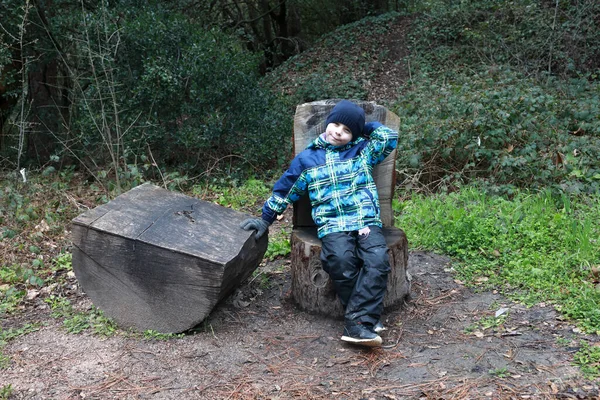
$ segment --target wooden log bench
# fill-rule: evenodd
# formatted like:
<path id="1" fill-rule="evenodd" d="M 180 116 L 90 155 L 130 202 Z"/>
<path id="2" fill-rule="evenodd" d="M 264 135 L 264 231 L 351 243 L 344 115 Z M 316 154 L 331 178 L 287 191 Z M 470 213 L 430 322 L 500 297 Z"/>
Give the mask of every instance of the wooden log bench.
<path id="1" fill-rule="evenodd" d="M 72 227 L 73 243 L 73 269 L 81 287 L 89 296 L 93 303 L 121 326 L 134 328 L 141 331 L 152 330 L 164 333 L 182 332 L 191 329 L 205 319 L 219 301 L 225 297 L 257 268 L 266 250 L 268 241 L 267 234 L 256 241 L 254 232 L 240 229 L 239 223 L 250 216 L 236 211 L 149 184 L 143 184 L 107 203 L 74 218 Z"/>
<path id="2" fill-rule="evenodd" d="M 315 225 L 312 219 L 310 202 L 307 195 L 294 205 L 293 216 L 293 228 L 291 236 L 291 290 L 294 301 L 303 309 L 310 312 L 338 317 L 342 317 L 344 313 L 328 275 L 322 268 L 320 259 L 321 243 L 317 237 Z M 389 250 L 391 270 L 388 280 L 388 284 L 383 306 L 387 308 L 403 303 L 410 291 L 410 281 L 406 271 L 408 260 L 408 243 L 404 232 L 394 226 L 392 203 L 395 185 L 395 165 L 396 149 L 383 162 L 374 168 L 373 173 L 379 196 L 381 216 L 384 227 L 384 233 Z M 301 152 L 312 141 L 325 130 L 325 119 L 338 100 L 322 100 L 299 105 L 296 111 L 294 123 L 294 156 Z M 399 129 L 399 117 L 382 106 L 369 102 L 357 102 L 365 111 L 367 122 L 378 121 L 395 130 Z"/>

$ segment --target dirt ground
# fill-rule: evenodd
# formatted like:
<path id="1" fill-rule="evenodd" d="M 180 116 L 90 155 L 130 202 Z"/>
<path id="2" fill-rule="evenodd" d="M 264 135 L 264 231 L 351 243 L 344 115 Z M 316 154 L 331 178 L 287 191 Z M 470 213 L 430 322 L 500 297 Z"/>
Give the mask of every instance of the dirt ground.
<path id="1" fill-rule="evenodd" d="M 217 308 L 195 333 L 169 340 L 151 340 L 124 334 L 107 338 L 89 333 L 68 334 L 57 319 L 52 318 L 46 304 L 40 301 L 28 313 L 2 320 L 2 328 L 17 327 L 36 320 L 44 325 L 39 330 L 11 341 L 2 352 L 11 359 L 10 366 L 0 373 L 0 387 L 11 383 L 15 399 L 303 399 L 446 399 L 595 398 L 599 395 L 597 383 L 586 381 L 571 363 L 580 335 L 550 307 L 539 306 L 528 308 L 509 302 L 500 295 L 490 292 L 477 293 L 455 282 L 448 258 L 424 252 L 411 252 L 409 270 L 412 276 L 412 297 L 404 306 L 386 311 L 383 317 L 388 330 L 383 333 L 384 347 L 372 350 L 352 346 L 340 341 L 342 321 L 306 313 L 298 309 L 290 299 L 289 259 L 283 259 L 261 266 L 261 274 L 243 285 Z M 493 317 L 502 311 L 507 318 L 502 325 L 485 329 L 480 318 Z M 82 310 L 92 303 L 80 292 L 72 301 Z"/>

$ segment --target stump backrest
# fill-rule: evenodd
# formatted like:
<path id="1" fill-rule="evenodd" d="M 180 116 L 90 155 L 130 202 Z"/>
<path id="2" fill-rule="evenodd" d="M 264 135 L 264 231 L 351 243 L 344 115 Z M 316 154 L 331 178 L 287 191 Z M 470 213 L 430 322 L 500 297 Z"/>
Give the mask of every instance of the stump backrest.
<path id="1" fill-rule="evenodd" d="M 331 110 L 340 100 L 327 99 L 298 105 L 296 111 L 294 121 L 294 130 L 293 151 L 295 156 L 305 149 L 308 144 L 326 130 L 325 121 Z M 391 205 L 395 186 L 395 162 L 397 150 L 394 150 L 383 162 L 374 168 L 373 175 L 379 195 L 381 218 L 384 226 L 393 226 L 394 219 Z M 365 110 L 366 122 L 378 121 L 395 131 L 399 131 L 399 117 L 384 107 L 373 102 L 354 101 Z M 314 227 L 314 222 L 311 215 L 311 206 L 307 194 L 294 204 L 293 227 Z"/>

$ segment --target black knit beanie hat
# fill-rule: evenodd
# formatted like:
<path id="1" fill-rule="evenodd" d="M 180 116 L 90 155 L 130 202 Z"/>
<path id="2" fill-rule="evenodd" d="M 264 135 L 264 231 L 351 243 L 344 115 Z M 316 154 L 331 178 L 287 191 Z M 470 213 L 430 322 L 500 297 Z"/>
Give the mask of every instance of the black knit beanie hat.
<path id="1" fill-rule="evenodd" d="M 327 118 L 326 125 L 330 123 L 340 123 L 345 125 L 352 131 L 352 141 L 356 140 L 362 134 L 365 122 L 365 114 L 364 109 L 352 102 L 347 100 L 343 100 L 336 104 Z"/>

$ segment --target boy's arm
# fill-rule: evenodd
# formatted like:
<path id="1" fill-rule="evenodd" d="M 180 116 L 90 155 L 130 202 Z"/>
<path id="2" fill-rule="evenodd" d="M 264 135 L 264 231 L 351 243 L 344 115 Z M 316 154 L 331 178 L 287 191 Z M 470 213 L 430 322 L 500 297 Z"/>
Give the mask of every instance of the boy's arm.
<path id="1" fill-rule="evenodd" d="M 289 168 L 275 184 L 271 197 L 264 203 L 261 218 L 253 218 L 243 221 L 240 227 L 246 230 L 257 230 L 256 237 L 258 239 L 267 231 L 269 226 L 274 222 L 278 215 L 284 212 L 288 205 L 298 200 L 306 191 L 307 185 L 303 166 L 297 156 L 292 162 Z"/>
<path id="2" fill-rule="evenodd" d="M 272 195 L 264 204 L 262 211 L 262 219 L 270 223 L 274 222 L 278 215 L 283 213 L 289 204 L 291 204 L 299 200 L 301 196 L 305 193 L 308 185 L 302 164 L 298 156 L 292 162 L 288 169 L 275 184 Z"/>
<path id="3" fill-rule="evenodd" d="M 370 122 L 365 124 L 363 132 L 364 136 L 366 136 L 368 143 L 363 154 L 365 154 L 369 163 L 373 165 L 380 163 L 396 148 L 398 140 L 398 133 L 379 122 Z"/>

